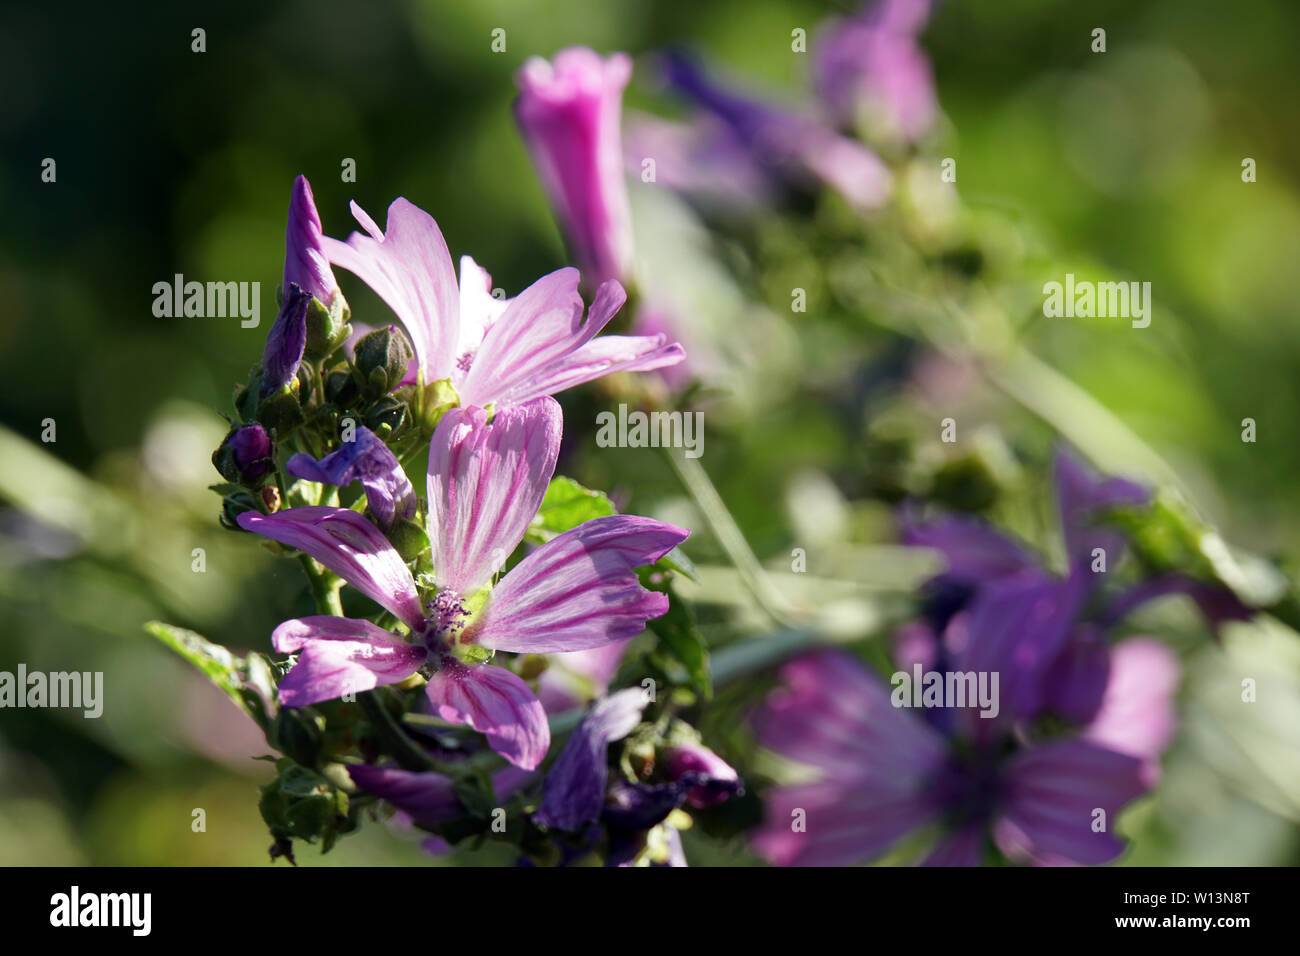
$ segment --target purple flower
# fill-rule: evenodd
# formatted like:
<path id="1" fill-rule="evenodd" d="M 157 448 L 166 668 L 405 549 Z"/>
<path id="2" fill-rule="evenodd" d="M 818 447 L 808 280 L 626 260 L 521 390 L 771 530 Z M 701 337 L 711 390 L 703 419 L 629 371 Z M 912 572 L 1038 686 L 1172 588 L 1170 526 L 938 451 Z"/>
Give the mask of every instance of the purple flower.
<path id="1" fill-rule="evenodd" d="M 357 274 L 393 309 L 410 336 L 425 383 L 450 379 L 463 405 L 494 406 L 523 403 L 615 372 L 654 369 L 681 361 L 684 350 L 664 337 L 597 336 L 626 300 L 625 292 L 616 280 L 601 283 L 584 323 L 578 271 L 567 267 L 540 278 L 514 299 L 502 301 L 491 296 L 489 275 L 466 256 L 461 262 L 461 281 L 458 288 L 447 246 L 433 218 L 403 198 L 390 205 L 386 232 L 382 232 L 354 202 L 351 210 L 369 235 L 353 233 L 345 243 L 325 237 L 322 244 L 331 262 Z"/>
<path id="2" fill-rule="evenodd" d="M 286 231 L 286 252 L 283 277 L 283 290 L 287 290 L 295 284 L 328 308 L 338 290 L 338 286 L 322 246 L 322 227 L 310 185 L 304 176 L 299 175 L 294 183 Z"/>
<path id="3" fill-rule="evenodd" d="M 534 550 L 493 586 L 492 579 L 521 540 L 539 506 L 554 469 L 560 441 L 561 413 L 553 398 L 499 409 L 490 426 L 483 408 L 456 408 L 445 414 L 432 439 L 428 481 L 429 529 L 437 594 L 423 602 L 409 570 L 381 532 L 357 513 L 342 508 L 300 507 L 265 516 L 249 513 L 239 517 L 240 526 L 304 551 L 393 614 L 410 632 L 404 637 L 365 621 L 323 615 L 287 621 L 271 637 L 278 652 L 300 654 L 297 663 L 279 686 L 283 706 L 302 706 L 426 673 L 426 692 L 435 715 L 450 722 L 466 724 L 485 735 L 490 746 L 517 766 L 533 770 L 547 752 L 550 734 L 544 710 L 531 689 L 512 671 L 478 661 L 481 650 L 544 653 L 590 649 L 629 638 L 667 610 L 667 596 L 641 588 L 634 569 L 655 562 L 689 535 L 682 529 L 646 518 L 618 515 L 594 519 L 561 534 Z"/>
<path id="4" fill-rule="evenodd" d="M 588 650 L 572 652 L 551 663 L 538 679 L 538 695 L 548 713 L 558 714 L 578 707 L 593 699 L 604 696 L 630 642 L 631 638 Z"/>
<path id="5" fill-rule="evenodd" d="M 639 724 L 649 698 L 641 688 L 630 688 L 618 692 L 594 704 L 575 730 L 547 775 L 541 806 L 534 816 L 536 822 L 550 828 L 574 832 L 599 818 L 604 801 L 608 779 L 607 750 L 609 744 L 625 737 Z"/>
<path id="6" fill-rule="evenodd" d="M 1121 669 L 1134 675 L 1112 693 L 1139 696 L 1144 701 L 1126 714 L 1146 727 L 1128 727 L 1130 749 L 1122 753 L 1101 730 L 1051 739 L 1006 735 L 990 740 L 973 739 L 959 731 L 946 733 L 892 705 L 886 687 L 849 655 L 827 649 L 787 663 L 781 673 L 783 686 L 771 695 L 754 720 L 762 745 L 815 771 L 812 782 L 775 788 L 765 796 L 765 820 L 753 842 L 757 852 L 778 865 L 841 865 L 877 858 L 910 832 L 938 824 L 943 834 L 924 861 L 930 865 L 977 865 L 989 839 L 1008 857 L 1027 862 L 1101 863 L 1114 859 L 1124 847 L 1110 832 L 1118 812 L 1154 784 L 1149 762 L 1132 752 L 1141 737 L 1149 755 L 1156 739 L 1162 747 L 1170 727 L 1169 657 L 1154 661 L 1126 660 Z M 1136 672 L 1164 675 L 1161 680 L 1134 679 Z M 1100 809 L 1105 812 L 1105 827 L 1094 829 Z M 986 635 L 972 632 L 971 643 L 982 642 Z"/>
<path id="7" fill-rule="evenodd" d="M 931 15 L 932 0 L 878 0 L 853 17 L 831 20 L 820 34 L 814 48 L 813 73 L 816 88 L 836 120 L 845 124 L 855 123 L 887 142 L 913 143 L 921 138 L 931 128 L 938 110 L 930 62 L 915 40 Z"/>
<path id="8" fill-rule="evenodd" d="M 551 63 L 539 57 L 529 58 L 515 76 L 520 93 L 515 103 L 515 115 L 538 174 L 568 238 L 570 248 L 587 282 L 593 285 L 609 279 L 627 280 L 632 264 L 632 235 L 627 193 L 623 176 L 620 131 L 622 93 L 631 74 L 631 60 L 621 53 L 604 59 L 589 49 L 575 46 L 558 52 Z"/>
<path id="9" fill-rule="evenodd" d="M 400 464 L 389 448 L 366 426 L 358 426 L 352 440 L 343 442 L 338 449 L 318 461 L 305 453 L 297 453 L 286 463 L 286 471 L 295 477 L 342 487 L 354 481 L 362 482 L 370 508 L 382 526 L 388 528 L 398 519 L 410 519 L 415 515 L 416 499 L 414 488 Z"/>
<path id="10" fill-rule="evenodd" d="M 263 398 L 279 390 L 295 378 L 303 357 L 307 339 L 306 314 L 312 296 L 295 284 L 285 288 L 283 305 L 269 333 L 263 354 L 260 394 Z"/>
<path id="11" fill-rule="evenodd" d="M 799 182 L 819 181 L 842 195 L 852 205 L 863 212 L 877 209 L 888 200 L 893 177 L 882 161 L 863 145 L 840 135 L 818 121 L 795 112 L 734 93 L 713 83 L 693 60 L 680 52 L 667 53 L 664 63 L 669 84 L 721 120 L 749 153 L 777 179 Z"/>

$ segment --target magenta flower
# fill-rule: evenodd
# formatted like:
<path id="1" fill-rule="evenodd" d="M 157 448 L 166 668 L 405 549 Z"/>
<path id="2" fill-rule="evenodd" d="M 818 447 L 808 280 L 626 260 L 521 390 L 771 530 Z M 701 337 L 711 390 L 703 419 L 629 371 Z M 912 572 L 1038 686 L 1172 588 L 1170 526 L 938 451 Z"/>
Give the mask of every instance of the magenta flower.
<path id="1" fill-rule="evenodd" d="M 515 77 L 520 93 L 515 103 L 515 115 L 539 176 L 568 239 L 569 246 L 587 281 L 594 284 L 611 279 L 626 280 L 632 267 L 632 236 L 628 199 L 623 175 L 620 131 L 622 94 L 632 72 L 629 57 L 618 53 L 605 60 L 588 48 L 575 47 L 560 51 L 551 62 L 538 57 L 528 59 Z"/>
<path id="2" fill-rule="evenodd" d="M 322 246 L 323 232 L 310 184 L 304 176 L 299 175 L 294 181 L 286 231 L 286 252 L 283 276 L 283 289 L 287 292 L 292 285 L 296 285 L 328 307 L 339 289 Z"/>
<path id="3" fill-rule="evenodd" d="M 483 408 L 454 408 L 441 420 L 430 446 L 428 505 L 436 594 L 424 601 L 405 563 L 379 530 L 355 512 L 343 508 L 299 507 L 265 516 L 248 512 L 238 519 L 242 527 L 304 551 L 393 614 L 410 633 L 396 634 L 365 621 L 321 615 L 286 621 L 271 638 L 278 652 L 299 654 L 298 661 L 279 686 L 281 704 L 303 706 L 423 674 L 432 711 L 448 722 L 466 724 L 485 735 L 490 746 L 517 766 L 533 770 L 548 751 L 550 732 L 542 705 L 524 681 L 508 669 L 483 662 L 484 651 L 552 653 L 590 649 L 632 637 L 667 610 L 667 596 L 641 588 L 634 569 L 655 562 L 689 535 L 687 531 L 647 518 L 618 515 L 594 519 L 561 534 L 531 552 L 494 586 L 491 580 L 522 539 L 552 476 L 560 444 L 561 414 L 557 402 L 545 397 L 498 411 L 490 426 Z"/>
<path id="4" fill-rule="evenodd" d="M 877 0 L 852 17 L 831 20 L 822 31 L 814 48 L 814 83 L 825 104 L 840 123 L 856 123 L 888 142 L 914 143 L 930 130 L 938 111 L 931 65 L 916 39 L 928 21 L 933 3 L 929 0 Z"/>
<path id="5" fill-rule="evenodd" d="M 344 441 L 337 450 L 318 460 L 304 453 L 297 453 L 288 460 L 285 467 L 289 474 L 302 479 L 344 487 L 354 481 L 361 481 L 371 510 L 381 526 L 388 528 L 398 519 L 410 519 L 415 515 L 416 499 L 414 488 L 392 451 L 367 427 L 359 425 L 351 441 Z"/>
<path id="6" fill-rule="evenodd" d="M 426 383 L 450 379 L 463 405 L 492 406 L 523 403 L 616 372 L 654 369 L 681 361 L 684 350 L 662 337 L 597 336 L 626 300 L 623 288 L 614 280 L 600 284 L 584 323 L 578 271 L 567 267 L 540 278 L 514 299 L 503 301 L 491 297 L 489 275 L 465 256 L 458 288 L 449 252 L 435 220 L 406 200 L 398 198 L 389 208 L 387 230 L 383 232 L 355 202 L 351 209 L 368 234 L 353 233 L 345 243 L 325 237 L 322 244 L 331 262 L 357 274 L 392 308 L 410 335 L 419 368 Z"/>

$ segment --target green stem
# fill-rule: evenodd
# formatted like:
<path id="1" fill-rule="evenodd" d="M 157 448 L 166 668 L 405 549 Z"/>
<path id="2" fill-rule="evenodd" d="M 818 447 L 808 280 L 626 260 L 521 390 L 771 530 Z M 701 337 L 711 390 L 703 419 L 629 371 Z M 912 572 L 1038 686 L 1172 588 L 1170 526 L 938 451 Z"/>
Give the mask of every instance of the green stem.
<path id="1" fill-rule="evenodd" d="M 722 547 L 760 608 L 778 625 L 786 625 L 791 611 L 766 574 L 727 507 L 703 468 L 697 460 L 674 454 L 671 449 L 664 449 L 665 456 L 678 476 L 683 486 L 696 502 L 716 539 Z"/>
<path id="2" fill-rule="evenodd" d="M 327 570 L 320 566 L 308 554 L 299 554 L 299 560 L 307 575 L 314 599 L 320 612 L 328 615 L 343 616 L 340 595 L 342 581 Z"/>
<path id="3" fill-rule="evenodd" d="M 377 691 L 368 691 L 358 695 L 357 699 L 371 726 L 384 745 L 384 751 L 394 758 L 403 769 L 417 772 L 436 771 L 446 772 L 446 768 L 423 751 L 406 735 L 380 699 Z"/>

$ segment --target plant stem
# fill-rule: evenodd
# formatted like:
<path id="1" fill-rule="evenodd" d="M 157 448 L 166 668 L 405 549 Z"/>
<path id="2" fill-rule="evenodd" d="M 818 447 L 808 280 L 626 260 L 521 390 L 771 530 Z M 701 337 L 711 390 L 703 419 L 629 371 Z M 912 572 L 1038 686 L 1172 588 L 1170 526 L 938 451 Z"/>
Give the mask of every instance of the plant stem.
<path id="1" fill-rule="evenodd" d="M 343 616 L 340 597 L 342 581 L 327 570 L 320 566 L 308 554 L 299 554 L 299 560 L 307 575 L 314 599 L 321 613 L 336 616 Z"/>
<path id="2" fill-rule="evenodd" d="M 663 452 L 685 488 L 699 507 L 714 536 L 726 553 L 760 608 L 778 625 L 786 625 L 791 611 L 770 580 L 745 539 L 743 534 L 705 471 L 696 460 L 676 455 L 668 448 Z"/>

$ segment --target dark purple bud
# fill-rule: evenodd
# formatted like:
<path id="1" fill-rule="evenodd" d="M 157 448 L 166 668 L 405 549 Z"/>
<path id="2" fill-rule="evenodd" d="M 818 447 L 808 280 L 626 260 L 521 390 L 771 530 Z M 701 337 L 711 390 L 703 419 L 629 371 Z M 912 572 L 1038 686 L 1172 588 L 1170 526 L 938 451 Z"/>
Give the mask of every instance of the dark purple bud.
<path id="1" fill-rule="evenodd" d="M 272 466 L 272 445 L 267 431 L 258 423 L 234 429 L 228 434 L 220 447 L 213 453 L 212 460 L 215 467 L 227 481 L 237 484 L 254 486 L 265 476 Z"/>
<path id="2" fill-rule="evenodd" d="M 294 379 L 302 360 L 306 343 L 306 315 L 312 296 L 294 283 L 286 287 L 283 305 L 268 336 L 262 362 L 262 379 L 260 394 L 263 398 L 277 391 Z"/>

